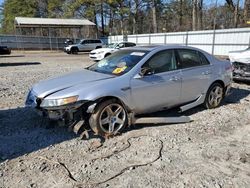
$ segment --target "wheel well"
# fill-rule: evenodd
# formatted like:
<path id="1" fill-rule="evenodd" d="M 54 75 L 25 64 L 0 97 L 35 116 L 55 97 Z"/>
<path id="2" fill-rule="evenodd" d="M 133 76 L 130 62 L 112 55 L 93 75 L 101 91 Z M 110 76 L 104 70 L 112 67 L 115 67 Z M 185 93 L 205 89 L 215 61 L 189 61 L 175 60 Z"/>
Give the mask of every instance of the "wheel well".
<path id="1" fill-rule="evenodd" d="M 223 92 L 225 96 L 226 88 L 224 82 L 221 80 L 217 80 L 215 81 L 211 84 L 209 88 L 213 85 L 213 84 L 218 83 L 223 87 Z"/>
<path id="2" fill-rule="evenodd" d="M 130 112 L 130 110 L 128 106 L 120 99 L 118 97 L 112 96 L 107 96 L 100 98 L 95 101 L 98 105 L 100 103 L 107 100 L 114 99 L 121 103 L 125 109 L 129 112 Z"/>
<path id="3" fill-rule="evenodd" d="M 72 47 L 71 50 L 75 50 L 79 51 L 78 47 Z"/>
<path id="4" fill-rule="evenodd" d="M 219 83 L 224 89 L 225 87 L 225 85 L 223 81 L 221 80 L 217 80 L 213 82 L 210 86 L 214 84 L 215 83 Z"/>
<path id="5" fill-rule="evenodd" d="M 111 56 L 111 53 L 107 53 L 106 55 L 105 53 L 105 57 L 109 56 L 110 54 Z"/>

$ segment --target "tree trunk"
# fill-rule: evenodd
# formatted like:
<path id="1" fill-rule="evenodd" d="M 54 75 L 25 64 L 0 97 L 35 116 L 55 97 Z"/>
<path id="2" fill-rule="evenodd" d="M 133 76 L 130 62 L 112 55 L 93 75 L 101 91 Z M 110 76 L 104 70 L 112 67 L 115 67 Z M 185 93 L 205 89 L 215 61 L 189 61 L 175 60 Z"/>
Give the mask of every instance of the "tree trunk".
<path id="1" fill-rule="evenodd" d="M 95 7 L 93 7 L 94 11 L 94 17 L 95 29 L 97 34 L 97 38 L 99 38 L 99 36 L 98 27 L 96 13 L 97 15 Z"/>
<path id="2" fill-rule="evenodd" d="M 152 10 L 152 14 L 153 28 L 153 33 L 157 33 L 157 28 L 156 13 L 156 4 L 155 0 L 153 0 Z"/>
<path id="3" fill-rule="evenodd" d="M 250 0 L 245 0 L 244 7 L 244 22 L 247 23 L 245 22 L 250 21 Z"/>
<path id="4" fill-rule="evenodd" d="M 183 0 L 180 0 L 179 7 L 179 29 L 182 30 L 183 26 Z"/>
<path id="5" fill-rule="evenodd" d="M 135 34 L 137 34 L 137 24 L 135 16 L 136 16 L 136 14 L 133 18 L 133 29 L 132 33 Z"/>
<path id="6" fill-rule="evenodd" d="M 105 34 L 104 21 L 104 17 L 103 4 L 103 0 L 101 2 L 101 22 L 102 32 L 102 36 L 106 35 Z"/>
<path id="7" fill-rule="evenodd" d="M 203 7 L 203 0 L 198 0 L 197 3 L 197 11 L 198 9 L 197 18 L 197 28 L 198 30 L 202 30 L 203 28 L 203 9 L 202 11 Z"/>
<path id="8" fill-rule="evenodd" d="M 193 0 L 193 5 L 192 3 L 193 8 L 192 13 L 192 27 L 193 31 L 197 30 L 197 0 Z"/>
<path id="9" fill-rule="evenodd" d="M 111 6 L 109 12 L 110 17 L 109 28 L 109 35 L 112 35 L 113 31 L 113 14 Z"/>
<path id="10" fill-rule="evenodd" d="M 238 27 L 239 13 L 239 0 L 237 0 L 235 7 L 234 14 L 234 27 L 237 28 Z"/>

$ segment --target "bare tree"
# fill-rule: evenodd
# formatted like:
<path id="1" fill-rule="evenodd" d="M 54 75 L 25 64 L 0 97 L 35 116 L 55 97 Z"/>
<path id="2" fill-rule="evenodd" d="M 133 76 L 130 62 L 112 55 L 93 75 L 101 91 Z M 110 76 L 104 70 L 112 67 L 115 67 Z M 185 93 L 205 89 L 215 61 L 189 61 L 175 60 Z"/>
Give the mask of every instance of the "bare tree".
<path id="1" fill-rule="evenodd" d="M 245 0 L 244 7 L 244 14 L 243 12 L 244 16 L 244 22 L 247 23 L 245 22 L 250 21 L 250 0 Z"/>
<path id="2" fill-rule="evenodd" d="M 153 0 L 152 3 L 152 14 L 153 28 L 153 32 L 156 33 L 157 33 L 157 28 L 156 13 L 156 0 Z"/>
<path id="3" fill-rule="evenodd" d="M 197 2 L 199 1 L 195 0 L 192 0 L 192 28 L 193 30 L 197 30 Z"/>
<path id="4" fill-rule="evenodd" d="M 234 4 L 233 0 L 226 0 L 227 3 L 229 7 L 234 14 L 234 27 L 237 27 L 238 26 L 239 14 L 239 0 L 236 0 L 236 3 Z"/>
<path id="5" fill-rule="evenodd" d="M 197 0 L 197 28 L 198 30 L 202 30 L 203 28 L 203 0 Z"/>

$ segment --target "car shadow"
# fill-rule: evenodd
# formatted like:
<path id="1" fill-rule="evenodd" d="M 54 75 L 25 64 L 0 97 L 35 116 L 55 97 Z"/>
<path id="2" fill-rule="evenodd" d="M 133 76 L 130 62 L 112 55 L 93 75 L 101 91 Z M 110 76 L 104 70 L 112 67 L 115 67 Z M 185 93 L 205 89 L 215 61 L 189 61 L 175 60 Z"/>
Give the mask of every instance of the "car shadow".
<path id="1" fill-rule="evenodd" d="M 25 57 L 25 55 L 0 55 L 0 58 L 14 58 L 21 57 Z"/>
<path id="2" fill-rule="evenodd" d="M 244 79 L 240 80 L 236 80 L 235 78 L 234 82 L 239 84 L 243 84 L 250 85 L 250 80 L 242 80 Z"/>
<path id="3" fill-rule="evenodd" d="M 12 159 L 22 155 L 30 153 L 65 141 L 70 140 L 76 137 L 74 133 L 67 131 L 67 129 L 62 127 L 46 128 L 49 122 L 43 118 L 38 116 L 34 111 L 28 108 L 18 108 L 14 109 L 0 110 L 0 162 L 7 159 Z"/>
<path id="4" fill-rule="evenodd" d="M 240 101 L 249 95 L 250 95 L 250 88 L 249 86 L 249 90 L 240 88 L 236 88 L 234 87 L 232 88 L 231 89 L 231 94 L 225 98 L 222 104 L 223 105 L 225 105 L 235 103 L 240 103 Z"/>
<path id="5" fill-rule="evenodd" d="M 0 63 L 0 67 L 4 67 L 15 66 L 20 66 L 35 65 L 39 65 L 42 63 L 38 62 L 17 62 L 13 63 Z"/>

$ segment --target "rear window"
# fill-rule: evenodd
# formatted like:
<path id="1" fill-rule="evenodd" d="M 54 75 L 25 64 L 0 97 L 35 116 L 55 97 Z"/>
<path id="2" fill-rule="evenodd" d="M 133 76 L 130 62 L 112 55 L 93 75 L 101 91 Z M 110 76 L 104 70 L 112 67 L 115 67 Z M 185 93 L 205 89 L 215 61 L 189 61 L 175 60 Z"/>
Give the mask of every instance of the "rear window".
<path id="1" fill-rule="evenodd" d="M 181 65 L 182 68 L 187 68 L 192 67 L 205 65 L 209 64 L 209 62 L 205 56 L 200 52 L 195 50 L 187 49 L 179 49 L 177 50 Z"/>
<path id="2" fill-rule="evenodd" d="M 101 43 L 101 41 L 99 40 L 93 40 L 93 43 Z"/>
<path id="3" fill-rule="evenodd" d="M 132 47 L 137 45 L 133 43 L 125 43 L 125 47 Z"/>

